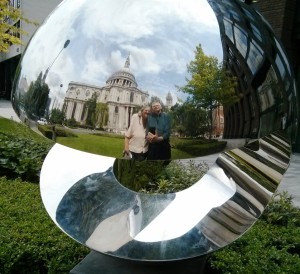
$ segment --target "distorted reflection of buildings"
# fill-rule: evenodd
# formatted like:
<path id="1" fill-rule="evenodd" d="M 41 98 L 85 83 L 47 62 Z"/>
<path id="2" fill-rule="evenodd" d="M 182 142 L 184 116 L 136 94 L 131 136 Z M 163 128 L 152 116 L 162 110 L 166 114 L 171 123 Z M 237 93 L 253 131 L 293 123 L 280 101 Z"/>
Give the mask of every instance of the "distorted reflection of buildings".
<path id="1" fill-rule="evenodd" d="M 67 119 L 73 119 L 84 125 L 88 114 L 87 102 L 92 98 L 93 94 L 97 94 L 97 103 L 104 103 L 107 107 L 107 121 L 104 126 L 105 129 L 109 131 L 118 133 L 123 132 L 127 129 L 130 123 L 130 119 L 133 113 L 138 111 L 141 106 L 148 104 L 149 100 L 149 93 L 139 89 L 135 77 L 130 70 L 130 60 L 128 55 L 124 68 L 114 73 L 108 78 L 104 87 L 91 86 L 84 83 L 70 82 L 66 95 L 64 103 L 64 111 Z M 103 113 L 96 116 L 96 127 L 99 127 L 100 121 L 103 117 Z"/>
<path id="2" fill-rule="evenodd" d="M 281 118 L 286 114 L 288 123 L 295 120 L 297 113 L 297 106 L 295 98 L 296 94 L 295 82 L 286 56 L 282 48 L 280 43 L 274 35 L 268 23 L 255 10 L 249 9 L 247 5 L 239 2 L 225 0 L 223 1 L 209 1 L 217 17 L 220 28 L 221 37 L 224 54 L 224 62 L 229 70 L 238 80 L 237 94 L 241 97 L 239 101 L 229 107 L 224 107 L 225 126 L 224 129 L 224 138 L 258 138 L 281 128 Z M 292 133 L 295 135 L 295 128 L 291 128 Z"/>
<path id="3" fill-rule="evenodd" d="M 221 206 L 212 209 L 198 225 L 198 227 L 208 239 L 217 246 L 221 247 L 230 243 L 245 232 L 261 215 L 273 194 L 276 190 L 283 176 L 289 165 L 291 149 L 287 136 L 279 132 L 276 132 L 253 142 L 243 147 L 234 149 L 221 154 L 216 161 L 225 172 L 236 184 L 236 193 L 225 203 Z"/>
<path id="4" fill-rule="evenodd" d="M 0 51 L 0 99 L 11 100 L 11 92 L 13 85 L 14 76 L 21 58 L 22 54 L 25 52 L 26 46 L 37 29 L 43 22 L 53 9 L 63 1 L 61 0 L 53 0 L 49 1 L 45 0 L 9 0 L 11 1 L 6 1 L 6 5 L 10 6 L 10 8 L 16 9 L 15 15 L 21 14 L 25 17 L 23 18 L 11 18 L 7 15 L 5 15 L 5 23 L 6 23 L 15 27 L 18 29 L 23 30 L 19 33 L 14 31 L 14 36 L 21 39 L 22 44 L 11 44 L 8 52 L 4 52 Z M 31 20 L 37 24 L 32 24 L 28 23 L 24 18 Z M 5 30 L 3 28 L 3 33 L 7 30 L 8 33 L 9 29 Z"/>
<path id="5" fill-rule="evenodd" d="M 213 109 L 212 114 L 212 132 L 211 137 L 214 138 L 221 138 L 223 137 L 224 127 L 224 114 L 223 107 L 224 106 L 220 105 Z"/>

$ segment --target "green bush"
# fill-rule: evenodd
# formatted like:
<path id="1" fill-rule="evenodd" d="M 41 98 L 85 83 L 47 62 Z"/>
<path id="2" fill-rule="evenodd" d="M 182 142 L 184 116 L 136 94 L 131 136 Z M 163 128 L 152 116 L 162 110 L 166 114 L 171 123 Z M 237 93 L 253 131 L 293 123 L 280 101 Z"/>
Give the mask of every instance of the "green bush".
<path id="1" fill-rule="evenodd" d="M 0 177 L 0 218 L 1 222 L 0 229 L 0 274 L 7 274 L 17 273 L 22 274 L 31 274 L 46 273 L 50 274 L 67 273 L 86 256 L 89 250 L 73 240 L 63 233 L 54 223 L 49 217 L 44 208 L 40 196 L 38 185 L 22 181 L 19 179 L 9 180 L 4 177 Z"/>
<path id="2" fill-rule="evenodd" d="M 190 160 L 187 164 L 181 161 L 173 161 L 163 169 L 161 173 L 157 175 L 156 180 L 153 185 L 151 185 L 147 188 L 142 189 L 141 192 L 152 193 L 172 193 L 176 192 L 181 191 L 191 186 L 200 180 L 204 176 L 208 169 L 208 165 L 206 163 L 200 164 L 196 164 L 194 160 Z"/>
<path id="3" fill-rule="evenodd" d="M 58 137 L 77 137 L 79 136 L 73 133 L 73 132 L 62 127 L 56 126 L 55 130 L 57 138 Z"/>
<path id="4" fill-rule="evenodd" d="M 38 125 L 38 129 L 41 133 L 42 135 L 51 140 L 52 138 L 52 128 L 51 130 L 50 126 L 44 125 Z"/>
<path id="5" fill-rule="evenodd" d="M 204 138 L 189 138 L 177 137 L 171 136 L 170 141 L 172 147 L 177 148 L 181 148 L 187 146 L 199 144 L 203 144 L 213 142 L 217 142 L 217 140 L 211 139 L 211 140 Z"/>
<path id="6" fill-rule="evenodd" d="M 55 125 L 55 131 L 56 137 L 79 137 L 71 131 L 62 127 L 63 126 Z M 39 125 L 38 128 L 39 130 L 46 138 L 51 139 L 52 139 L 53 131 L 53 125 Z"/>
<path id="7" fill-rule="evenodd" d="M 275 195 L 259 220 L 239 239 L 225 248 L 212 254 L 208 261 L 209 265 L 214 271 L 214 273 L 241 273 L 250 274 L 254 273 L 291 274 L 296 274 L 300 273 L 300 230 L 299 219 L 300 209 L 293 206 L 291 198 L 287 193 L 281 193 Z"/>
<path id="8" fill-rule="evenodd" d="M 125 187 L 138 192 L 151 193 L 174 193 L 185 189 L 196 183 L 206 172 L 208 169 L 208 164 L 197 164 L 192 160 L 186 163 L 179 161 L 171 161 L 170 163 L 166 161 L 137 161 L 121 159 L 117 159 L 114 165 L 114 171 L 117 178 Z"/>
<path id="9" fill-rule="evenodd" d="M 65 122 L 65 124 L 69 127 L 77 127 L 78 125 L 77 121 L 73 118 L 69 119 L 68 118 Z"/>
<path id="10" fill-rule="evenodd" d="M 164 167 L 165 166 L 164 161 L 138 161 L 122 159 L 116 159 L 114 166 L 114 173 L 119 182 L 126 187 L 137 192 L 146 187 L 150 185 L 153 185 L 156 180 L 157 174 L 160 174 Z"/>
<path id="11" fill-rule="evenodd" d="M 300 228 L 300 212 L 299 208 L 295 207 L 294 206 L 292 200 L 292 196 L 289 195 L 287 191 L 282 193 L 275 193 L 272 200 L 268 205 L 265 210 L 263 216 L 262 214 L 261 219 L 266 221 L 267 223 L 275 225 L 287 226 L 290 225 L 299 226 Z"/>
<path id="12" fill-rule="evenodd" d="M 178 143 L 177 148 L 190 154 L 196 156 L 203 156 L 220 152 L 224 150 L 227 144 L 227 142 L 225 141 L 210 141 L 212 142 L 199 143 L 183 144 L 185 143 L 179 144 Z"/>
<path id="13" fill-rule="evenodd" d="M 27 138 L 18 137 L 14 135 L 2 133 L 0 131 L 0 176 L 6 176 L 10 178 L 15 178 L 19 177 L 24 180 L 28 180 L 34 182 L 39 182 L 39 173 L 44 159 L 50 149 L 52 144 Z"/>

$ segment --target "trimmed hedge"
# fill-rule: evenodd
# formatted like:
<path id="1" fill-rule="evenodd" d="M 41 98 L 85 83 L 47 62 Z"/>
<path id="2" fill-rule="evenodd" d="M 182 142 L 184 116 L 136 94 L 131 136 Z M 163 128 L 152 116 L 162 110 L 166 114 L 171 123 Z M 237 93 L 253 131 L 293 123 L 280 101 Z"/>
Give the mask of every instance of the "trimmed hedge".
<path id="1" fill-rule="evenodd" d="M 9 180 L 4 177 L 0 177 L 0 217 L 1 221 L 0 230 L 0 274 L 7 274 L 17 273 L 30 274 L 46 273 L 50 274 L 67 273 L 87 255 L 90 250 L 71 239 L 59 229 L 49 217 L 44 208 L 40 196 L 38 185 L 22 181 L 19 179 Z"/>
<path id="2" fill-rule="evenodd" d="M 212 142 L 207 142 L 195 144 L 196 143 L 187 144 L 181 143 L 177 145 L 177 148 L 181 150 L 194 156 L 203 156 L 220 152 L 224 150 L 227 144 L 227 142 L 225 141 L 210 141 Z"/>
<path id="3" fill-rule="evenodd" d="M 66 129 L 60 126 L 55 126 L 55 131 L 56 137 L 78 137 L 78 136 L 69 130 Z M 50 125 L 40 125 L 39 124 L 38 129 L 46 138 L 51 139 L 52 139 L 53 131 L 52 126 Z"/>

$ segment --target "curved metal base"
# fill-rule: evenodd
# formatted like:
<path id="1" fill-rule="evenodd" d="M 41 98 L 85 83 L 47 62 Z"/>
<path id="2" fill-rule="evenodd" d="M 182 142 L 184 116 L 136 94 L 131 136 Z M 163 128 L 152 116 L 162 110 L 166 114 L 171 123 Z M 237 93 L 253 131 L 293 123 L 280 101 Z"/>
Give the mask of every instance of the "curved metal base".
<path id="1" fill-rule="evenodd" d="M 158 262 L 152 262 L 127 260 L 105 255 L 94 251 L 91 251 L 83 260 L 70 271 L 70 274 L 87 274 L 85 273 L 94 274 L 133 274 L 131 273 L 140 274 L 165 274 L 169 273 L 176 274 L 200 274 L 205 273 L 205 266 L 208 256 L 203 256 L 191 259 L 183 260 L 170 261 Z"/>

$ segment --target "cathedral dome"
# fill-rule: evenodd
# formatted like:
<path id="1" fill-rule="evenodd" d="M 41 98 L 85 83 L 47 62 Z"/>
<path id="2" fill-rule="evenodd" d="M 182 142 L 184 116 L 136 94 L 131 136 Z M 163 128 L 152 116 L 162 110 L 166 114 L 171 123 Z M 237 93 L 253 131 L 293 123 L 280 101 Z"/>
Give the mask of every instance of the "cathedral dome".
<path id="1" fill-rule="evenodd" d="M 114 73 L 107 79 L 106 84 L 108 86 L 116 85 L 117 86 L 133 87 L 137 87 L 137 83 L 135 79 L 135 77 L 131 72 L 129 68 L 130 64 L 130 61 L 129 56 L 128 56 L 125 63 L 124 68 Z"/>

